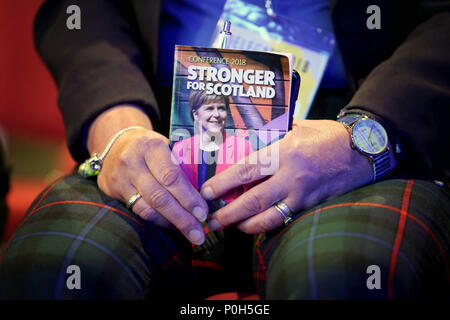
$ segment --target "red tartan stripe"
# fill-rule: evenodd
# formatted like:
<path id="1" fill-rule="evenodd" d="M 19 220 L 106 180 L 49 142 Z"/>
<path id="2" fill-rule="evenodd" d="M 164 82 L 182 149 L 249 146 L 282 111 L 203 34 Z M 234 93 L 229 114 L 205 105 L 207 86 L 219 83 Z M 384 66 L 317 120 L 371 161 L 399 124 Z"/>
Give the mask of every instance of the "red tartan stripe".
<path id="1" fill-rule="evenodd" d="M 261 235 L 259 235 L 257 240 L 256 247 L 256 253 L 258 257 L 258 265 L 255 278 L 258 280 L 266 280 L 267 278 L 267 272 L 266 267 L 264 263 L 263 255 L 261 253 L 261 246 L 260 248 L 261 240 Z M 259 268 L 260 270 L 260 265 L 262 269 L 262 273 L 260 273 Z M 258 288 L 258 282 L 257 285 L 257 290 Z"/>
<path id="2" fill-rule="evenodd" d="M 407 210 L 409 206 L 409 202 L 412 188 L 414 181 L 412 180 L 408 180 L 405 187 L 402 203 L 397 231 L 393 247 L 391 256 L 391 260 L 388 278 L 388 295 L 391 300 L 395 296 L 393 295 L 392 282 L 395 271 L 397 260 L 398 254 L 401 244 L 404 232 L 407 216 L 408 215 Z"/>
<path id="3" fill-rule="evenodd" d="M 66 200 L 62 201 L 52 202 L 44 205 L 36 209 L 31 213 L 30 213 L 29 217 L 38 211 L 47 207 L 63 204 L 85 204 L 94 206 L 108 209 L 116 212 L 127 217 L 140 225 L 145 227 L 146 226 L 129 214 L 128 213 L 110 206 L 93 202 L 88 201 L 74 200 Z"/>
<path id="4" fill-rule="evenodd" d="M 261 280 L 266 281 L 267 279 L 267 275 L 265 274 L 261 274 L 258 272 L 254 272 L 253 275 L 256 280 Z M 259 290 L 257 287 L 257 293 Z M 256 285 L 258 286 L 258 284 Z"/>
<path id="5" fill-rule="evenodd" d="M 192 266 L 197 267 L 203 267 L 218 270 L 222 270 L 224 269 L 223 265 L 210 261 L 198 260 L 192 260 Z"/>
<path id="6" fill-rule="evenodd" d="M 162 267 L 161 267 L 163 271 L 173 264 L 173 262 L 177 262 L 179 267 L 182 267 L 182 264 L 180 260 L 178 259 L 181 257 L 181 253 L 179 252 L 176 253 L 171 255 L 171 260 L 170 257 Z"/>
<path id="7" fill-rule="evenodd" d="M 29 216 L 33 214 L 37 207 L 43 200 L 51 190 L 55 187 L 57 183 L 61 181 L 64 177 L 60 177 L 62 178 L 59 178 L 52 183 L 42 195 L 33 208 L 28 214 L 23 217 L 10 237 L 10 239 L 12 239 L 16 233 L 17 231 L 23 224 L 27 219 Z"/>
<path id="8" fill-rule="evenodd" d="M 55 187 L 58 182 L 64 178 L 65 177 L 60 177 L 51 184 L 49 188 L 45 191 L 39 200 L 33 208 L 30 213 L 30 216 L 33 213 L 38 206 L 52 189 Z"/>

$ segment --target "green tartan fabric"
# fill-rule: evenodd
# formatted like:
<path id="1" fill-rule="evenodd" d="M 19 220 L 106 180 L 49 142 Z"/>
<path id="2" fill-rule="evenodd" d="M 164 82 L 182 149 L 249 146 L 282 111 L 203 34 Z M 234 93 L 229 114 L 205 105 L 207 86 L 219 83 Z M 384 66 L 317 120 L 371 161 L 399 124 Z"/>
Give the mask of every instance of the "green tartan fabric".
<path id="1" fill-rule="evenodd" d="M 180 298 L 201 299 L 220 292 L 256 290 L 263 299 L 331 299 L 449 297 L 449 282 L 448 257 L 450 222 L 449 213 L 450 200 L 449 191 L 430 182 L 422 181 L 390 180 L 367 186 L 326 202 L 315 208 L 295 215 L 296 220 L 290 225 L 262 235 L 246 235 L 233 228 L 218 232 L 209 232 L 203 246 L 192 246 L 178 231 L 159 228 L 141 219 L 125 208 L 124 204 L 106 196 L 97 188 L 95 180 L 85 180 L 73 174 L 53 183 L 35 200 L 1 255 L 0 268 L 0 299 L 176 299 Z M 381 289 L 369 289 L 366 284 L 370 275 L 366 271 L 369 265 L 379 266 L 381 275 Z M 69 289 L 66 282 L 71 274 L 66 271 L 70 265 L 80 266 L 81 274 L 81 289 Z"/>
<path id="2" fill-rule="evenodd" d="M 0 257 L 0 299 L 156 299 L 189 297 L 200 298 L 246 286 L 254 287 L 251 277 L 251 255 L 253 236 L 243 234 L 233 230 L 209 233 L 203 246 L 194 247 L 176 230 L 162 229 L 145 221 L 127 209 L 123 203 L 108 197 L 97 188 L 95 180 L 86 180 L 75 174 L 54 182 L 38 196 L 22 220 Z M 81 290 L 69 290 L 66 285 L 67 269 L 71 265 L 78 265 L 81 271 Z M 242 277 L 234 277 L 234 270 L 243 265 L 247 265 L 247 272 L 242 272 Z M 240 250 L 248 261 L 244 264 L 242 259 L 234 260 Z M 226 233 L 231 235 L 225 240 Z"/>
<path id="3" fill-rule="evenodd" d="M 361 188 L 324 203 L 306 212 L 298 213 L 295 221 L 283 230 L 259 235 L 255 248 L 255 263 L 254 272 L 261 298 L 269 299 L 391 299 L 450 298 L 448 258 L 450 226 L 450 203 L 449 192 L 431 182 L 424 181 L 388 180 Z M 373 273 L 368 266 L 379 266 L 380 288 L 368 289 L 367 282 Z"/>

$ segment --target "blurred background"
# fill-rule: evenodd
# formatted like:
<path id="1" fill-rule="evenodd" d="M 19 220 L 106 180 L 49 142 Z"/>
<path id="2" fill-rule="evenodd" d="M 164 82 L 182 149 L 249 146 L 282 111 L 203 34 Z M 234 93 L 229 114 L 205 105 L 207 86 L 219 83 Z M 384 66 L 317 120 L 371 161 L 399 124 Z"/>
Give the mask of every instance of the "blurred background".
<path id="1" fill-rule="evenodd" d="M 38 55 L 33 43 L 33 19 L 39 7 L 43 0 L 24 0 L 18 1 L 0 0 L 0 134 L 2 143 L 6 151 L 6 162 L 10 169 L 10 189 L 6 199 L 9 210 L 5 229 L 2 236 L 0 246 L 8 239 L 15 227 L 34 199 L 47 185 L 57 178 L 70 172 L 75 164 L 71 158 L 65 145 L 65 134 L 61 116 L 57 107 L 57 89 L 49 73 Z"/>

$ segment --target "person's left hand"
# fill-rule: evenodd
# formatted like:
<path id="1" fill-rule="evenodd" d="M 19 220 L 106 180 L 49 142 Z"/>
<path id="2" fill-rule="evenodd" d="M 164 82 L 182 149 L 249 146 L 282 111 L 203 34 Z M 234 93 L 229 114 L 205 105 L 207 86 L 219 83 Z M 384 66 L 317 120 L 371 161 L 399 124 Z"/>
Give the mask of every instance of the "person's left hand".
<path id="1" fill-rule="evenodd" d="M 270 167 L 277 167 L 268 179 L 256 185 L 229 204 L 210 215 L 208 225 L 211 231 L 220 230 L 235 223 L 241 231 L 248 233 L 259 233 L 269 231 L 282 225 L 284 218 L 273 206 L 279 201 L 283 202 L 294 212 L 310 208 L 319 203 L 371 182 L 373 178 L 372 166 L 368 158 L 351 148 L 349 132 L 340 122 L 328 120 L 298 120 L 293 122 L 293 129 L 287 133 L 284 138 L 268 147 L 253 153 L 248 157 L 206 181 L 201 189 L 201 195 L 208 200 L 219 197 L 235 187 L 260 180 L 266 177 L 264 170 Z M 268 159 L 272 159 L 270 163 L 264 166 Z"/>

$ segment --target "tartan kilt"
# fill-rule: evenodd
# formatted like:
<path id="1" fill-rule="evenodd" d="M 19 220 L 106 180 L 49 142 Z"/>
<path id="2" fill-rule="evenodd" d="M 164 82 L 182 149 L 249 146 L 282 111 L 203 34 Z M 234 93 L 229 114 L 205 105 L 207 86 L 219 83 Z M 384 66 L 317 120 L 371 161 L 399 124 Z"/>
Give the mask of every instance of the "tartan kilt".
<path id="1" fill-rule="evenodd" d="M 449 246 L 450 224 L 450 191 L 429 181 L 409 180 L 386 180 L 350 192 L 330 201 L 325 202 L 305 212 L 296 213 L 296 219 L 288 227 L 258 236 L 254 252 L 254 274 L 260 296 L 266 299 L 398 299 L 450 298 Z M 379 279 L 378 286 L 373 288 L 373 268 L 377 268 Z"/>
<path id="2" fill-rule="evenodd" d="M 127 209 L 123 203 L 108 197 L 98 189 L 95 180 L 86 180 L 74 174 L 55 181 L 37 197 L 0 255 L 0 299 L 202 299 L 213 294 L 229 291 L 257 291 L 262 299 L 395 299 L 436 297 L 449 298 L 449 271 L 448 260 L 450 224 L 450 194 L 448 190 L 431 182 L 419 180 L 386 180 L 350 192 L 306 211 L 296 213 L 294 221 L 288 226 L 261 235 L 246 235 L 232 227 L 220 232 L 208 232 L 205 243 L 200 246 L 192 246 L 177 230 L 163 229 L 145 221 Z M 67 284 L 71 276 L 69 266 L 78 266 L 80 271 L 80 288 L 72 288 Z M 376 266 L 380 277 L 376 288 L 369 288 L 374 276 L 368 271 L 369 266 Z"/>

